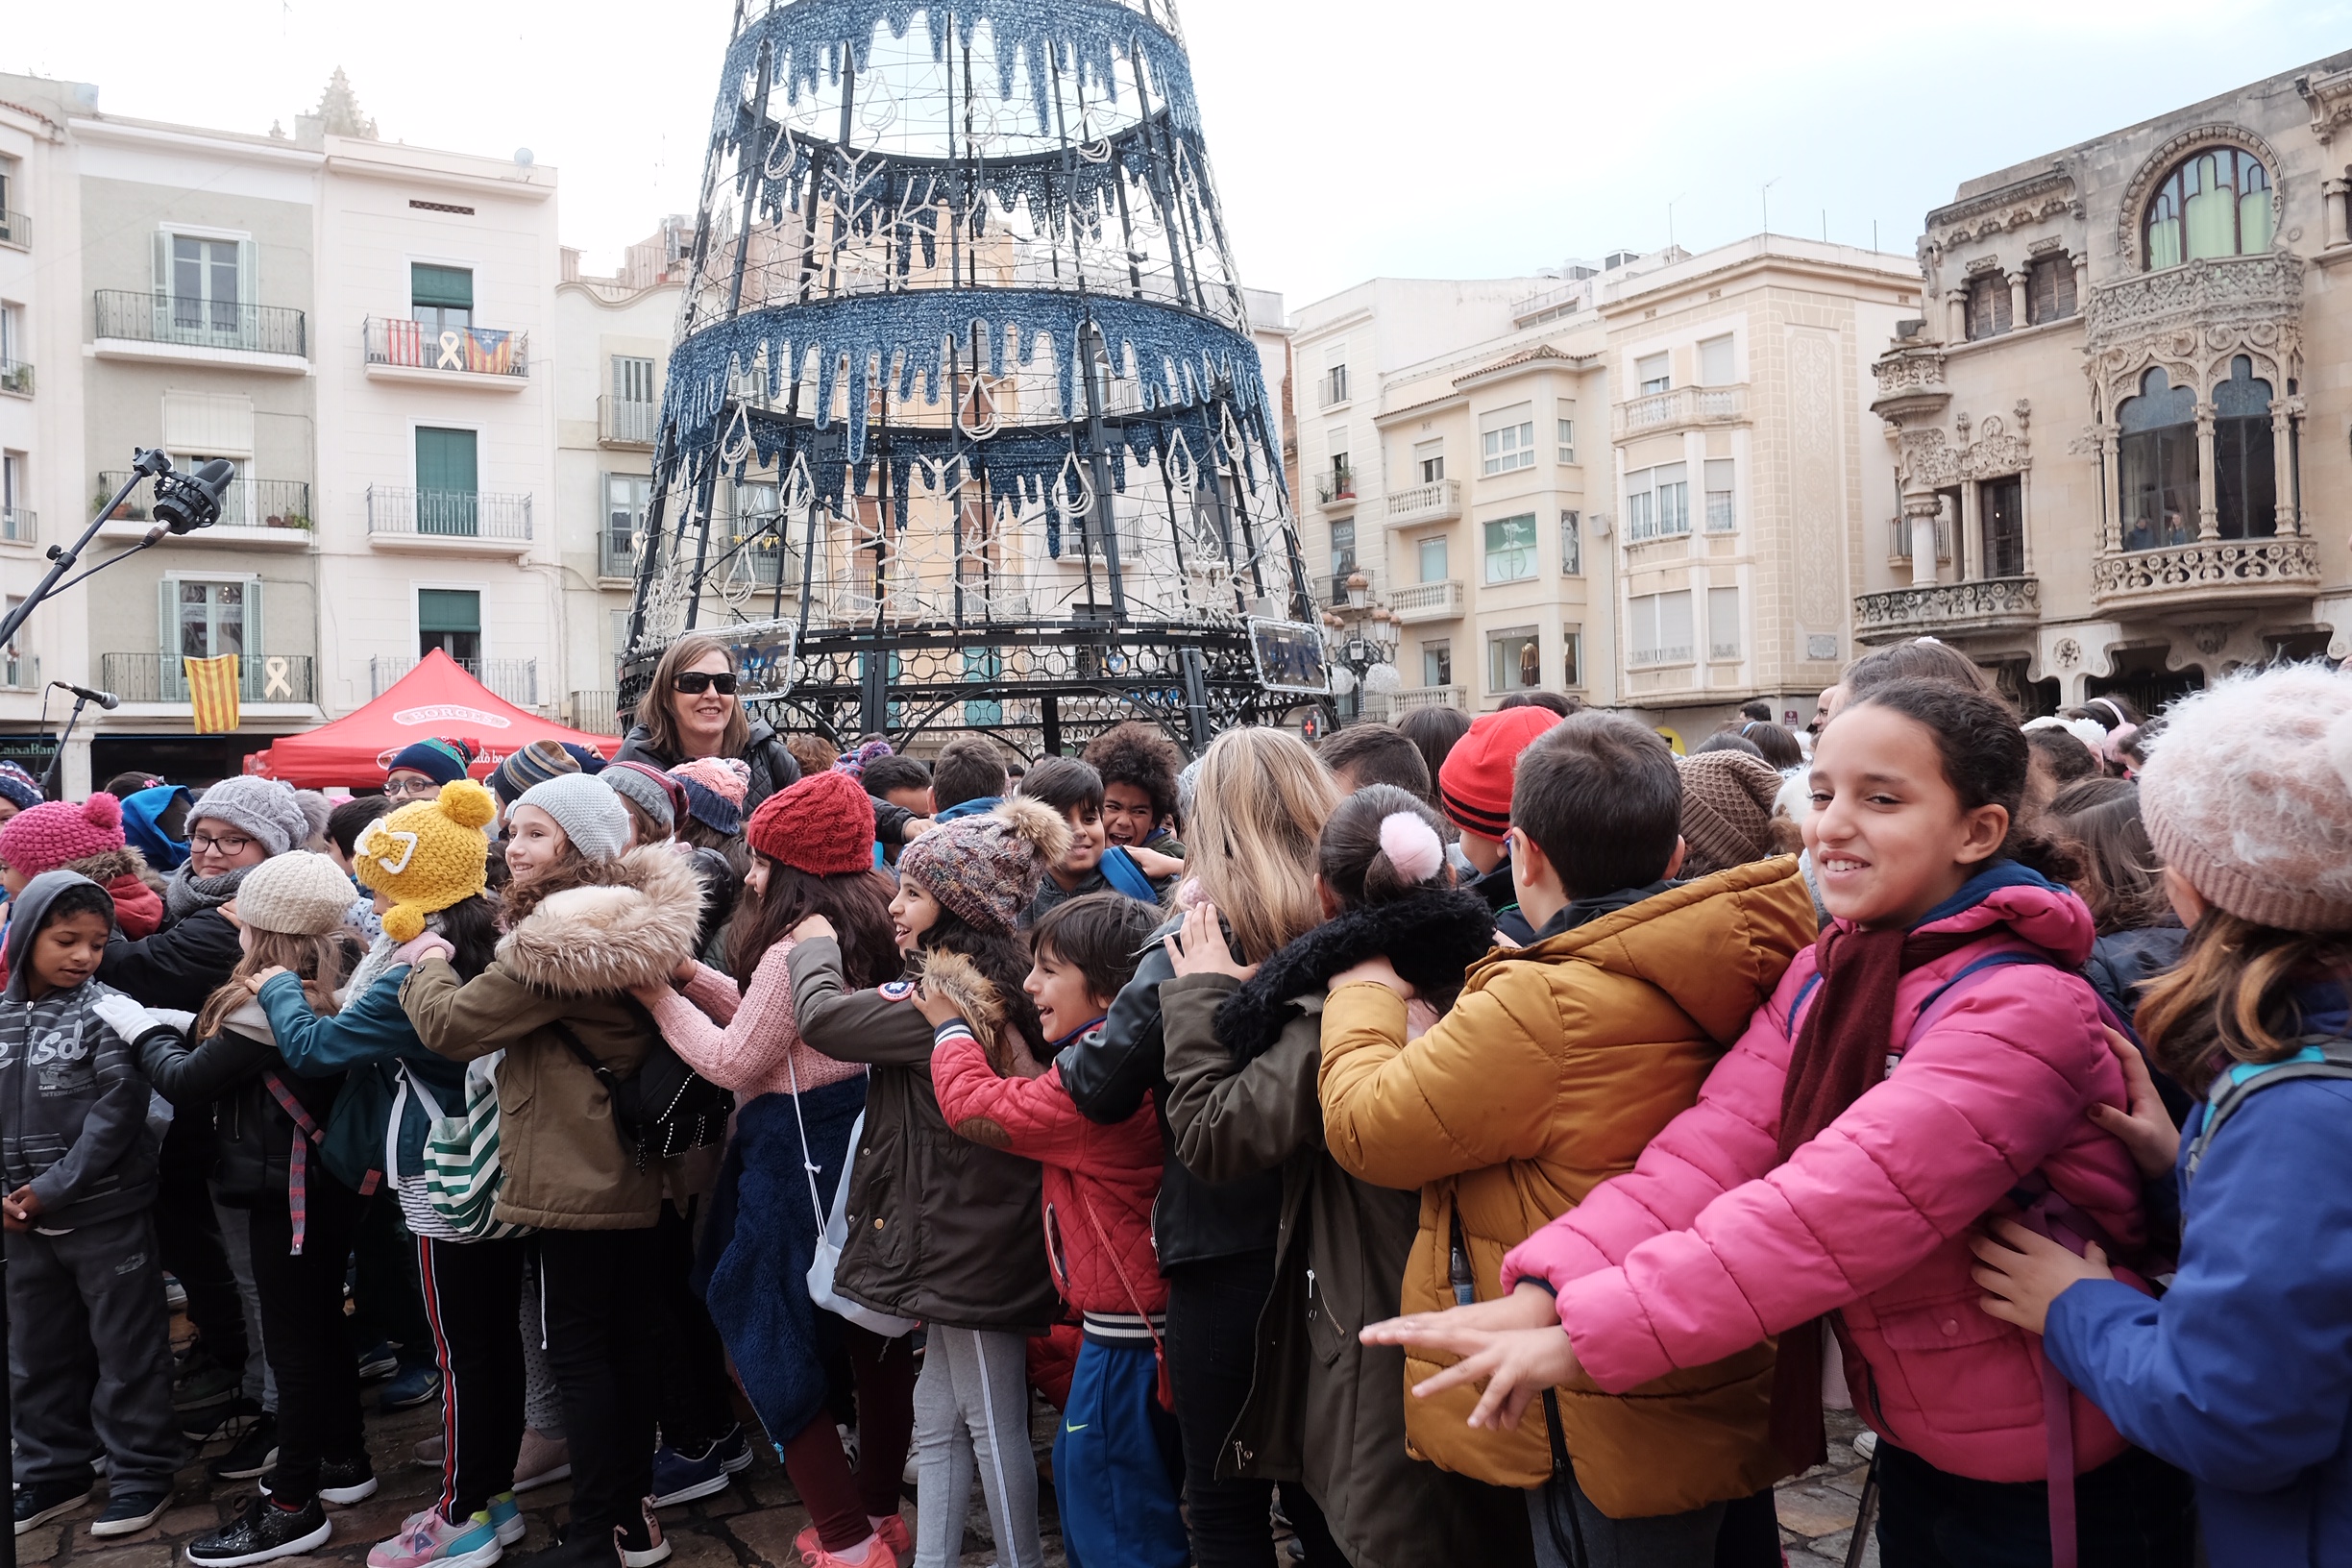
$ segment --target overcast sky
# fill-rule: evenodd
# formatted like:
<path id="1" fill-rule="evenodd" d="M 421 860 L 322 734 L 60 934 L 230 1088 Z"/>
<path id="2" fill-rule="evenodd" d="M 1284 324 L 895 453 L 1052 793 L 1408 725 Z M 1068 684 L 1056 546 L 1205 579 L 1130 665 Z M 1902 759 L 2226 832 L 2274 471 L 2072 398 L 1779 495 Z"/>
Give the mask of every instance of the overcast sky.
<path id="1" fill-rule="evenodd" d="M 1768 209 L 1773 230 L 1909 253 L 1925 210 L 1950 198 L 1956 184 L 2352 46 L 2352 0 L 2040 0 L 2031 6 L 1758 5 L 1755 0 L 1581 4 L 1572 0 L 1181 0 L 1210 146 L 1244 279 L 1299 306 L 1371 276 L 1500 277 L 1619 248 L 1654 249 L 1671 236 L 1694 250 L 1754 233 Z M 13 1 L 0 39 L 0 68 L 98 83 L 104 110 L 258 133 L 310 106 L 338 63 L 387 138 L 502 157 L 522 146 L 559 170 L 563 235 L 602 271 L 667 211 L 691 210 L 732 0 L 595 6 L 542 0 L 410 0 L 393 11 L 338 0 L 212 0 L 196 12 L 159 0 Z"/>

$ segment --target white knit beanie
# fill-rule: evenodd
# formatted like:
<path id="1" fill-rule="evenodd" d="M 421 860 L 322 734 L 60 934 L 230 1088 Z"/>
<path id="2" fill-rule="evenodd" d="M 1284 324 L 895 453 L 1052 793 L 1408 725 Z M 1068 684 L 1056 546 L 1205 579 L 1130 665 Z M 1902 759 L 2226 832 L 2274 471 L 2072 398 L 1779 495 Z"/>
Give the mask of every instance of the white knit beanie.
<path id="1" fill-rule="evenodd" d="M 614 860 L 625 851 L 632 826 L 620 796 L 595 776 L 575 772 L 544 780 L 525 792 L 508 810 L 527 805 L 538 808 L 553 819 L 576 850 L 590 860 Z"/>
<path id="2" fill-rule="evenodd" d="M 2303 932 L 2352 931 L 2352 677 L 2308 663 L 2237 674 L 2167 709 L 2141 776 L 2141 806 L 2151 843 L 2160 857 L 2215 905 L 2257 924 Z"/>
<path id="3" fill-rule="evenodd" d="M 306 936 L 323 936 L 339 929 L 359 895 L 351 878 L 327 855 L 300 850 L 275 856 L 253 869 L 239 883 L 235 898 L 237 919 L 243 923 L 264 931 Z"/>

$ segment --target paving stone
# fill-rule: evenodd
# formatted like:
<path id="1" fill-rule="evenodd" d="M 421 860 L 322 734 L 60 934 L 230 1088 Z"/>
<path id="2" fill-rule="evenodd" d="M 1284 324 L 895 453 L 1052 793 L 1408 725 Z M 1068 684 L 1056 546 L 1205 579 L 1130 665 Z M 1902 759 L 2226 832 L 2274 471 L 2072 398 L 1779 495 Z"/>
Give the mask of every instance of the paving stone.
<path id="1" fill-rule="evenodd" d="M 19 1562 L 44 1562 L 56 1556 L 61 1548 L 65 1531 L 65 1526 L 51 1524 L 35 1530 L 15 1538 L 15 1556 Z"/>
<path id="2" fill-rule="evenodd" d="M 732 1538 L 746 1548 L 754 1558 L 779 1568 L 793 1568 L 799 1560 L 794 1545 L 794 1538 L 813 1522 L 810 1515 L 804 1507 L 796 1507 L 770 1508 L 740 1514 L 726 1520 L 723 1528 Z"/>
<path id="3" fill-rule="evenodd" d="M 1776 1512 L 1780 1523 L 1808 1540 L 1852 1528 L 1857 1512 L 1857 1499 L 1825 1486 L 1803 1484 L 1780 1490 L 1776 1496 Z"/>
<path id="4" fill-rule="evenodd" d="M 673 1531 L 665 1530 L 665 1537 L 673 1547 L 670 1568 L 736 1568 L 737 1560 L 732 1545 L 716 1531 L 687 1530 Z"/>
<path id="5" fill-rule="evenodd" d="M 159 1540 L 128 1547 L 76 1554 L 72 1559 L 77 1568 L 171 1568 L 175 1554 L 172 1546 Z"/>
<path id="6" fill-rule="evenodd" d="M 189 1504 L 170 1509 L 161 1517 L 157 1527 L 162 1534 L 172 1536 L 204 1532 L 215 1528 L 221 1523 L 219 1508 L 208 1498 L 200 1502 Z M 19 1556 L 24 1556 L 20 1546 Z"/>

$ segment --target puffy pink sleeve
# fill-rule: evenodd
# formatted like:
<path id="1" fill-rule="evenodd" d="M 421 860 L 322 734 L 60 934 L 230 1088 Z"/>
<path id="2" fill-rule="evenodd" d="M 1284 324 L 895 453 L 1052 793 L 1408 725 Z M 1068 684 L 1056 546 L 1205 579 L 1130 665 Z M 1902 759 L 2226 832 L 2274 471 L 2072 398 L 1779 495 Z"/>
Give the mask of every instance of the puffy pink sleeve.
<path id="1" fill-rule="evenodd" d="M 1675 1368 L 1703 1365 L 1890 1285 L 1967 1228 L 2079 1131 L 2088 1104 L 2119 1094 L 2119 1076 L 2104 1041 L 2096 1002 L 2084 981 L 2052 968 L 2021 965 L 1976 989 L 1909 1045 L 1902 1064 L 1783 1164 L 1713 1197 L 1684 1228 L 1661 1230 L 1619 1255 L 1616 1265 L 1569 1277 L 1558 1290 L 1558 1313 L 1583 1365 L 1604 1389 L 1621 1392 Z M 1627 1233 L 1615 1230 L 1587 1240 L 1621 1243 Z"/>
<path id="2" fill-rule="evenodd" d="M 718 993 L 722 989 L 731 995 L 733 987 L 715 971 L 701 968 L 685 994 L 671 993 L 657 998 L 651 1010 L 664 1038 L 690 1066 L 716 1085 L 741 1092 L 768 1092 L 784 1073 L 787 1055 L 799 1041 L 786 960 L 791 942 L 779 942 L 763 956 L 739 1005 L 728 1004 L 723 1027 L 705 1013 L 718 1014 Z"/>
<path id="3" fill-rule="evenodd" d="M 1770 1001 L 1756 1012 L 1742 1038 L 1711 1070 L 1695 1104 L 1668 1124 L 1648 1145 L 1632 1169 L 1595 1188 L 1580 1204 L 1557 1217 L 1505 1256 L 1501 1286 L 1507 1294 L 1523 1278 L 1534 1278 L 1558 1293 L 1576 1279 L 1621 1264 L 1643 1242 L 1688 1226 L 1718 1197 L 1771 1169 L 1776 1159 L 1780 1105 L 1792 1047 L 1783 1025 L 1813 965 L 1810 949 L 1792 966 Z"/>

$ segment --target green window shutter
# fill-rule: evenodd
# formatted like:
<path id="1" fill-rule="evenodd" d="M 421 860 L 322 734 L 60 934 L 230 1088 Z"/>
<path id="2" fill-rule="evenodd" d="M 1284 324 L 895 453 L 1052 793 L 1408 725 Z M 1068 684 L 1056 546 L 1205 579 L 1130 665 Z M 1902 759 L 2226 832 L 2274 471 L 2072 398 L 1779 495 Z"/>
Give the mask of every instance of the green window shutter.
<path id="1" fill-rule="evenodd" d="M 412 262 L 412 306 L 453 307 L 471 310 L 474 303 L 473 275 L 471 270 Z"/>
<path id="2" fill-rule="evenodd" d="M 478 489 L 477 436 L 475 431 L 420 427 L 415 431 L 417 489 L 421 490 L 471 494 Z"/>
<path id="3" fill-rule="evenodd" d="M 480 632 L 480 596 L 477 590 L 418 589 L 418 626 L 422 632 Z"/>

